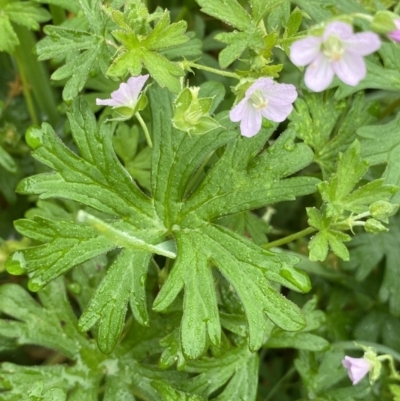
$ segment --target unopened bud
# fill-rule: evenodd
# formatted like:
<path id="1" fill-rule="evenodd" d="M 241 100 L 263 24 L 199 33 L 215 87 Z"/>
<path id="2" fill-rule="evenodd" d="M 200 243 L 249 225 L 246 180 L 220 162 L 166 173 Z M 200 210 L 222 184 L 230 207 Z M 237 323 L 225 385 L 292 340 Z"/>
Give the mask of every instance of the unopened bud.
<path id="1" fill-rule="evenodd" d="M 389 231 L 387 227 L 385 227 L 382 223 L 377 220 L 373 219 L 368 219 L 365 223 L 364 227 L 365 231 L 371 233 L 375 234 L 376 233 L 385 232 Z"/>
<path id="2" fill-rule="evenodd" d="M 373 218 L 380 220 L 386 223 L 388 222 L 388 218 L 396 213 L 399 207 L 399 205 L 390 203 L 391 202 L 383 201 L 377 201 L 370 205 L 369 210 L 370 213 Z"/>
<path id="3" fill-rule="evenodd" d="M 387 34 L 397 29 L 396 28 L 395 19 L 399 17 L 395 14 L 388 11 L 378 11 L 374 17 L 371 23 L 371 29 L 376 32 L 379 33 L 383 34 Z"/>

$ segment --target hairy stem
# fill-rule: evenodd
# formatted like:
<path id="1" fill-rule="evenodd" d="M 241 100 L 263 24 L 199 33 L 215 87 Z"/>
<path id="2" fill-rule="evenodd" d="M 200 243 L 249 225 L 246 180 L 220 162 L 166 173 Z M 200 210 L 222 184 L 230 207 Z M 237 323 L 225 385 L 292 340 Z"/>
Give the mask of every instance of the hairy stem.
<path id="1" fill-rule="evenodd" d="M 236 79 L 240 79 L 240 77 L 236 74 L 231 72 L 223 71 L 210 67 L 209 67 L 192 62 L 188 61 L 186 61 L 184 66 L 195 68 L 201 70 L 207 71 L 215 74 Z"/>
<path id="2" fill-rule="evenodd" d="M 148 130 L 146 125 L 138 111 L 137 113 L 136 111 L 135 116 L 139 122 L 139 123 L 144 131 L 147 142 L 149 147 L 152 148 L 153 146 L 151 138 Z"/>
<path id="3" fill-rule="evenodd" d="M 280 246 L 286 244 L 303 237 L 313 233 L 317 231 L 317 229 L 313 227 L 309 227 L 307 228 L 302 230 L 298 232 L 285 237 L 275 241 L 270 242 L 262 246 L 264 247 L 262 248 L 269 249 Z"/>

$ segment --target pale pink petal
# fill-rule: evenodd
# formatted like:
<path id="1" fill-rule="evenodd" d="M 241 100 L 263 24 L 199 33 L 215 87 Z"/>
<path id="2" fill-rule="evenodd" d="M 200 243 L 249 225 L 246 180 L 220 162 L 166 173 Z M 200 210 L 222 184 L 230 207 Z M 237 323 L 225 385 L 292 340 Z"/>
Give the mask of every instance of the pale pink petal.
<path id="1" fill-rule="evenodd" d="M 281 122 L 285 120 L 291 112 L 292 112 L 293 108 L 292 104 L 280 105 L 276 105 L 269 103 L 268 106 L 261 110 L 262 115 L 266 118 L 271 121 L 277 122 Z"/>
<path id="2" fill-rule="evenodd" d="M 128 107 L 133 109 L 137 102 L 140 93 L 143 87 L 149 76 L 148 74 L 143 76 L 133 77 L 129 78 L 128 83 L 121 83 L 118 89 L 111 93 L 111 99 L 96 99 L 96 105 L 105 105 L 115 107 Z"/>
<path id="3" fill-rule="evenodd" d="M 354 385 L 361 381 L 368 373 L 371 368 L 371 363 L 367 359 L 363 358 L 353 358 L 348 356 L 344 356 L 346 357 L 342 360 L 342 365 L 347 369 L 349 377 Z"/>
<path id="4" fill-rule="evenodd" d="M 365 56 L 373 53 L 379 49 L 381 45 L 381 41 L 378 35 L 372 32 L 364 32 L 362 33 L 358 33 L 352 36 L 351 38 L 347 39 L 343 42 L 345 51 L 352 54 L 360 56 Z"/>
<path id="5" fill-rule="evenodd" d="M 344 54 L 341 60 L 336 62 L 332 62 L 332 69 L 341 80 L 345 83 L 351 86 L 356 86 L 366 75 L 366 66 L 363 57 L 349 54 Z"/>
<path id="6" fill-rule="evenodd" d="M 268 99 L 269 103 L 274 105 L 281 106 L 291 104 L 296 100 L 298 95 L 295 86 L 290 84 L 275 84 L 269 89 L 262 92 L 263 96 Z"/>
<path id="7" fill-rule="evenodd" d="M 248 111 L 249 107 L 250 109 L 251 107 L 248 103 L 248 99 L 244 97 L 230 112 L 230 120 L 233 122 L 237 122 L 242 120 Z"/>
<path id="8" fill-rule="evenodd" d="M 132 98 L 137 99 L 144 86 L 146 82 L 149 77 L 148 73 L 147 75 L 141 75 L 136 77 L 132 77 L 128 79 L 127 84 L 130 88 L 130 94 Z"/>
<path id="9" fill-rule="evenodd" d="M 255 135 L 260 131 L 262 123 L 262 117 L 260 111 L 255 110 L 253 107 L 249 106 L 241 121 L 240 128 L 242 136 L 251 137 Z"/>
<path id="10" fill-rule="evenodd" d="M 264 78 L 260 78 L 258 79 L 247 89 L 245 99 L 249 99 L 252 94 L 257 90 L 263 92 L 276 85 L 273 80 L 274 79 L 266 77 Z"/>
<path id="11" fill-rule="evenodd" d="M 101 99 L 97 98 L 96 101 L 96 105 L 116 106 L 118 106 L 119 102 L 118 104 L 114 99 Z"/>
<path id="12" fill-rule="evenodd" d="M 290 59 L 295 65 L 300 66 L 304 66 L 310 64 L 318 55 L 320 51 L 322 41 L 321 37 L 310 36 L 310 37 L 305 38 L 297 41 L 292 44 L 290 50 Z"/>
<path id="13" fill-rule="evenodd" d="M 122 105 L 126 105 L 130 104 L 131 99 L 130 94 L 130 87 L 125 83 L 121 83 L 119 88 L 115 91 L 111 93 L 111 98 L 115 100 L 120 106 Z"/>
<path id="14" fill-rule="evenodd" d="M 337 21 L 331 23 L 325 28 L 323 36 L 323 41 L 326 41 L 329 37 L 329 36 L 333 35 L 339 38 L 340 39 L 344 40 L 352 36 L 353 34 L 353 29 L 351 25 L 341 22 Z"/>
<path id="15" fill-rule="evenodd" d="M 320 54 L 313 63 L 308 66 L 304 78 L 306 86 L 313 91 L 320 92 L 324 90 L 329 86 L 332 81 L 334 76 L 334 72 L 328 60 L 324 55 Z"/>

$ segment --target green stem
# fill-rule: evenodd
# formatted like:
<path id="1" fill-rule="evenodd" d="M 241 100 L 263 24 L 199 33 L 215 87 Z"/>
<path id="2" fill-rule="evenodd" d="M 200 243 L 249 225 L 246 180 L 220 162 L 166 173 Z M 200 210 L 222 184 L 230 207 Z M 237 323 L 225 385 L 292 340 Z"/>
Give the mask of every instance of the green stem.
<path id="1" fill-rule="evenodd" d="M 60 115 L 57 109 L 55 97 L 50 82 L 49 75 L 43 63 L 37 62 L 37 57 L 33 52 L 36 45 L 36 40 L 32 32 L 24 27 L 15 24 L 13 27 L 19 39 L 20 43 L 16 50 L 18 57 L 18 62 L 21 63 L 26 76 L 26 79 L 32 89 L 33 95 L 39 110 L 50 123 L 55 126 L 60 119 Z"/>
<path id="2" fill-rule="evenodd" d="M 400 375 L 397 371 L 395 367 L 394 360 L 392 356 L 387 354 L 385 355 L 381 355 L 376 358 L 381 362 L 385 361 L 386 359 L 389 363 L 389 367 L 390 371 L 391 372 L 390 377 L 395 380 L 399 380 L 400 382 Z"/>
<path id="3" fill-rule="evenodd" d="M 225 71 L 223 71 L 210 67 L 209 67 L 192 62 L 188 61 L 185 61 L 185 66 L 186 66 L 210 72 L 219 75 L 236 79 L 240 79 L 240 78 L 237 74 Z"/>
<path id="4" fill-rule="evenodd" d="M 349 14 L 353 17 L 363 19 L 369 21 L 367 22 L 372 22 L 373 18 L 372 16 L 367 14 L 361 13 L 351 13 L 353 14 Z"/>
<path id="5" fill-rule="evenodd" d="M 270 242 L 264 245 L 263 248 L 268 249 L 269 249 L 280 246 L 298 239 L 313 233 L 317 231 L 317 229 L 313 227 L 308 227 L 308 228 L 280 239 L 275 241 Z"/>
<path id="6" fill-rule="evenodd" d="M 151 138 L 148 130 L 146 125 L 144 121 L 140 115 L 138 111 L 137 113 L 136 111 L 135 116 L 139 122 L 139 123 L 144 131 L 147 142 L 149 147 L 152 148 L 153 146 Z"/>
<path id="7" fill-rule="evenodd" d="M 17 65 L 20 77 L 22 81 L 23 86 L 23 90 L 24 96 L 28 110 L 30 116 L 33 124 L 37 125 L 39 124 L 39 120 L 37 116 L 31 92 L 31 88 L 26 74 L 24 63 L 21 58 L 21 53 L 19 47 L 17 47 L 14 55 Z"/>
<path id="8" fill-rule="evenodd" d="M 275 385 L 264 400 L 265 401 L 269 401 L 275 394 L 286 380 L 290 378 L 296 371 L 297 370 L 293 367 L 291 367 L 286 373 Z"/>
<path id="9" fill-rule="evenodd" d="M 388 354 L 392 356 L 397 362 L 400 362 L 400 353 L 399 353 L 391 348 L 388 347 L 383 345 L 371 342 L 365 341 L 359 342 L 356 344 L 352 341 L 340 341 L 342 342 L 338 342 L 331 344 L 336 347 L 341 348 L 348 350 L 360 350 L 360 345 L 361 345 L 374 348 L 377 352 L 384 354 Z"/>

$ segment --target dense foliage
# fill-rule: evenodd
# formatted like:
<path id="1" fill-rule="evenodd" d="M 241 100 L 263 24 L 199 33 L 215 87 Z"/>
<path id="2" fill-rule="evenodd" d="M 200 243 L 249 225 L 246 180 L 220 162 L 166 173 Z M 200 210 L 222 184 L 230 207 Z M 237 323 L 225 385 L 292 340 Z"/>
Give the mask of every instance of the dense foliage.
<path id="1" fill-rule="evenodd" d="M 400 375 L 396 369 L 400 359 L 400 219 L 397 213 L 400 196 L 400 98 L 400 4 L 391 0 L 152 0 L 0 0 L 0 356 L 0 401 L 18 401 L 207 401 L 307 401 L 400 400 Z"/>

